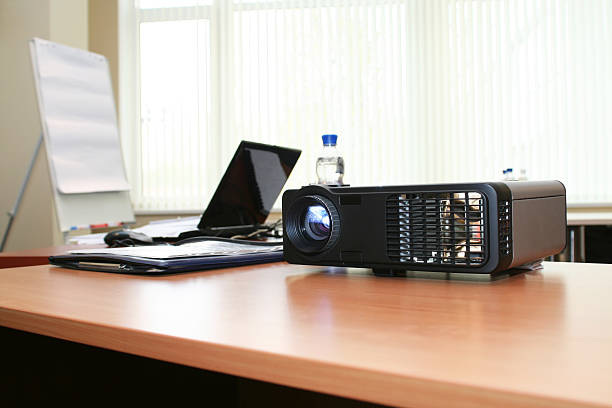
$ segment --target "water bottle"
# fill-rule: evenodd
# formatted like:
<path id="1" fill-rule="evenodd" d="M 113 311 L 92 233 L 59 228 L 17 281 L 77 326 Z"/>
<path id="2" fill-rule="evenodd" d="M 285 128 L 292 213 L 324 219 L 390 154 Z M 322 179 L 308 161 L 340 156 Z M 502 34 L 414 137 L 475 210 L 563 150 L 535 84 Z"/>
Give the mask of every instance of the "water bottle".
<path id="1" fill-rule="evenodd" d="M 504 170 L 503 171 L 503 180 L 506 181 L 515 181 L 516 179 L 513 172 L 513 168 L 508 168 Z"/>
<path id="2" fill-rule="evenodd" d="M 344 167 L 344 160 L 336 146 L 337 139 L 337 135 L 333 134 L 327 134 L 322 136 L 323 143 L 323 147 L 316 163 L 316 171 L 318 180 L 318 184 L 335 185 L 343 185 Z"/>

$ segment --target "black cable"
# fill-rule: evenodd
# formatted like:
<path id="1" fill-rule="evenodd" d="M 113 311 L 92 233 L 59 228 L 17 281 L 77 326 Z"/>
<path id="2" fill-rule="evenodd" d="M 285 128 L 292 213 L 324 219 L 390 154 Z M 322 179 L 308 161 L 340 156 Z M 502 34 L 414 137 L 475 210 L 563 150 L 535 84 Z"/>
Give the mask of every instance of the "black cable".
<path id="1" fill-rule="evenodd" d="M 113 248 L 124 247 L 150 245 L 158 245 L 163 244 L 176 246 L 193 242 L 212 241 L 235 243 L 239 243 L 248 245 L 265 246 L 273 246 L 282 244 L 282 241 L 276 241 L 268 242 L 255 240 L 258 238 L 282 238 L 282 234 L 276 229 L 282 224 L 282 220 L 280 219 L 268 225 L 262 225 L 261 229 L 247 235 L 242 235 L 229 238 L 206 235 L 189 237 L 172 242 L 155 241 L 151 243 L 144 244 L 140 242 L 136 242 L 130 238 L 115 240 L 109 247 Z"/>
<path id="2" fill-rule="evenodd" d="M 162 244 L 160 243 L 155 242 L 149 243 L 145 243 L 137 242 L 133 240 L 130 238 L 125 238 L 127 239 L 115 240 L 109 245 L 107 245 L 111 248 L 129 247 L 140 246 L 150 246 Z"/>
<path id="3" fill-rule="evenodd" d="M 198 236 L 184 239 L 171 244 L 176 246 L 194 242 L 211 241 L 215 241 L 233 243 L 238 243 L 247 245 L 266 246 L 273 246 L 282 245 L 282 241 L 278 241 L 270 242 L 249 240 L 233 238 L 228 238 L 208 236 Z"/>

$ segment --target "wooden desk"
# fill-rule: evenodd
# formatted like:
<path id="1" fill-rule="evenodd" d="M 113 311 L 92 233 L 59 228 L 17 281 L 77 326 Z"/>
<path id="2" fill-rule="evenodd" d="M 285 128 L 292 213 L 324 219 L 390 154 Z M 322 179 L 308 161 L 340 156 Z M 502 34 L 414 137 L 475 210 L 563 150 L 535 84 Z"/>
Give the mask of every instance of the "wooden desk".
<path id="1" fill-rule="evenodd" d="M 492 282 L 457 281 L 374 277 L 367 271 L 275 264 L 168 276 L 146 277 L 69 270 L 48 266 L 38 266 L 0 270 L 0 325 L 89 345 L 218 372 L 377 403 L 411 407 L 485 406 L 526 407 L 612 407 L 612 265 L 557 263 L 546 263 L 543 271 L 525 273 Z"/>
<path id="2" fill-rule="evenodd" d="M 0 252 L 0 268 L 8 268 L 39 265 L 48 265 L 48 256 L 58 255 L 63 254 L 70 250 L 75 249 L 96 248 L 103 247 L 106 245 L 64 245 L 60 246 L 9 252 Z"/>

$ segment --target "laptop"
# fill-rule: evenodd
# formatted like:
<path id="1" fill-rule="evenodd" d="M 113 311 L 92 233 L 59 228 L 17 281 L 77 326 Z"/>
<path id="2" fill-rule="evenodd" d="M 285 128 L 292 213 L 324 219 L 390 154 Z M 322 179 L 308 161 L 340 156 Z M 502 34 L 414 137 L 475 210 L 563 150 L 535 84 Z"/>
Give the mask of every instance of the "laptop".
<path id="1" fill-rule="evenodd" d="M 202 215 L 196 230 L 185 232 L 179 235 L 178 240 L 196 236 L 230 237 L 238 235 L 245 235 L 262 228 L 301 154 L 301 150 L 247 141 L 241 141 L 218 186 Z"/>
<path id="2" fill-rule="evenodd" d="M 256 231 L 271 228 L 264 224 L 301 154 L 301 150 L 247 141 L 242 141 L 239 145 L 208 205 L 204 211 L 195 229 L 178 233 L 174 232 L 169 236 L 151 235 L 146 226 L 130 230 L 112 231 L 105 235 L 104 240 L 109 246 L 142 245 L 149 245 L 161 243 L 172 243 L 190 238 L 203 236 L 225 238 L 244 237 Z"/>

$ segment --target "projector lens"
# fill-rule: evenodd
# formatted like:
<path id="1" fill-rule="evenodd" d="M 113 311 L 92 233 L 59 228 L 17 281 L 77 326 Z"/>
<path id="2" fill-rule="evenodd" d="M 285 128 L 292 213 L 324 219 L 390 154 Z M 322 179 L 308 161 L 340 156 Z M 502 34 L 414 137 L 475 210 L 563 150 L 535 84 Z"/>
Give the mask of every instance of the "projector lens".
<path id="1" fill-rule="evenodd" d="M 289 206 L 288 210 L 283 212 L 284 224 L 286 239 L 292 243 L 296 249 L 304 253 L 310 254 L 323 252 L 331 248 L 337 243 L 340 233 L 340 220 L 338 212 L 334 204 L 327 198 L 321 195 L 309 195 L 299 197 Z"/>
<path id="2" fill-rule="evenodd" d="M 319 241 L 324 240 L 329 238 L 331 232 L 330 225 L 330 217 L 328 212 L 322 205 L 313 205 L 306 208 L 302 224 L 305 234 L 310 238 Z"/>

